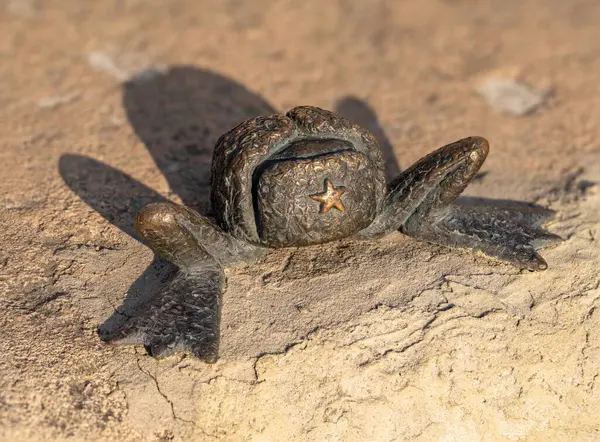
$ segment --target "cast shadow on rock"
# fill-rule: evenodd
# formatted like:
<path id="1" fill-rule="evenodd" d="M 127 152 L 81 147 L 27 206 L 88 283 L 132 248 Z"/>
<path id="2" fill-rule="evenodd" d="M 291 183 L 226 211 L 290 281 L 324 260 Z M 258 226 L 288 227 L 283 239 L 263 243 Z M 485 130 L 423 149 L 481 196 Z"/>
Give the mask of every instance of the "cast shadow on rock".
<path id="1" fill-rule="evenodd" d="M 166 71 L 146 71 L 123 84 L 123 105 L 132 128 L 148 150 L 160 171 L 165 177 L 172 192 L 178 196 L 185 205 L 192 207 L 206 215 L 210 215 L 210 173 L 213 145 L 220 135 L 246 119 L 276 112 L 265 100 L 235 81 L 210 71 L 190 66 L 175 66 Z M 64 181 L 78 196 L 107 220 L 135 239 L 140 240 L 132 227 L 136 212 L 150 202 L 167 201 L 164 197 L 121 171 L 91 158 L 74 154 L 64 154 L 59 161 L 59 171 Z M 107 341 L 116 336 L 126 322 L 142 312 L 148 300 L 170 281 L 176 270 L 173 266 L 156 256 L 150 265 L 128 290 L 121 306 L 98 329 L 100 337 Z"/>
<path id="2" fill-rule="evenodd" d="M 187 205 L 206 215 L 211 215 L 210 202 L 210 174 L 213 146 L 219 136 L 244 120 L 260 115 L 266 115 L 277 112 L 268 102 L 242 85 L 219 74 L 191 66 L 175 66 L 166 71 L 147 71 L 123 84 L 123 105 L 132 128 L 148 150 L 157 166 L 166 179 L 171 190 Z M 133 220 L 138 210 L 150 202 L 161 202 L 167 199 L 123 172 L 91 158 L 74 154 L 65 154 L 59 160 L 59 170 L 65 182 L 78 196 L 107 220 L 135 239 L 139 239 L 133 228 Z M 117 336 L 127 322 L 142 313 L 147 302 L 170 282 L 177 268 L 156 256 L 150 265 L 128 290 L 122 305 L 97 329 L 101 338 L 108 341 Z M 390 180 L 401 172 L 395 157 L 392 145 L 381 126 L 375 113 L 367 103 L 354 97 L 348 97 L 339 101 L 335 110 L 343 116 L 372 131 L 378 140 L 387 163 L 387 173 Z M 481 200 L 470 203 L 493 205 L 493 200 Z"/>
<path id="3" fill-rule="evenodd" d="M 386 134 L 375 112 L 368 103 L 354 96 L 348 96 L 337 102 L 335 110 L 338 114 L 371 131 L 377 140 L 383 155 L 386 165 L 386 176 L 389 183 L 400 174 L 401 169 L 396 156 L 395 157 L 393 146 Z"/>
<path id="4" fill-rule="evenodd" d="M 135 239 L 140 240 L 134 230 L 133 223 L 136 212 L 150 202 L 166 202 L 164 197 L 128 175 L 101 162 L 88 157 L 74 154 L 63 154 L 59 161 L 59 170 L 63 179 L 79 197 L 108 221 Z M 136 308 L 144 303 L 155 291 L 157 284 L 167 279 L 174 271 L 175 267 L 155 256 L 151 264 L 130 287 L 126 298 L 122 305 L 102 327 L 112 325 L 116 326 L 125 322 L 126 318 L 132 316 Z"/>

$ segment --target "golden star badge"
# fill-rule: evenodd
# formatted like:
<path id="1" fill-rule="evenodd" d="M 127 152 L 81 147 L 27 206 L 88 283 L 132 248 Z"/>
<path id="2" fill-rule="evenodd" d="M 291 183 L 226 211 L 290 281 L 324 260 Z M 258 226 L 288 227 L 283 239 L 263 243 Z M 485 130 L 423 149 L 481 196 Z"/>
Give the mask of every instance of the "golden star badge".
<path id="1" fill-rule="evenodd" d="M 341 200 L 341 195 L 345 192 L 345 188 L 340 186 L 336 188 L 328 179 L 325 179 L 324 184 L 325 188 L 324 192 L 312 195 L 310 195 L 310 198 L 321 203 L 320 208 L 320 213 L 322 214 L 327 213 L 332 207 L 344 212 L 345 208 Z"/>

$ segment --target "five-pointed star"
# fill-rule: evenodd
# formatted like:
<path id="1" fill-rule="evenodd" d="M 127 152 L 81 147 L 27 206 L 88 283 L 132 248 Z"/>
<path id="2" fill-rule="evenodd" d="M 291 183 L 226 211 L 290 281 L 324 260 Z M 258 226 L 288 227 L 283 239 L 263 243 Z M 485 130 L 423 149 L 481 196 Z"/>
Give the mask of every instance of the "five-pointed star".
<path id="1" fill-rule="evenodd" d="M 340 211 L 344 211 L 345 208 L 341 200 L 341 195 L 345 192 L 345 188 L 341 186 L 337 188 L 327 179 L 325 179 L 325 191 L 321 193 L 310 195 L 310 198 L 321 203 L 320 208 L 320 213 L 323 214 L 329 211 L 333 206 Z"/>

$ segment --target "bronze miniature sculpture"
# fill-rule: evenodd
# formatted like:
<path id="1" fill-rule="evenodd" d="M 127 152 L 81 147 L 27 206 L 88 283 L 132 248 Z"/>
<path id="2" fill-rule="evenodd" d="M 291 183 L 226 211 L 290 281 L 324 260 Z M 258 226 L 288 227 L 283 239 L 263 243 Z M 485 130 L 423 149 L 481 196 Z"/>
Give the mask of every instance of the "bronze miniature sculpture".
<path id="1" fill-rule="evenodd" d="M 188 350 L 198 357 L 214 363 L 218 356 L 220 301 L 225 280 L 224 267 L 257 261 L 271 248 L 306 246 L 345 238 L 374 239 L 395 231 L 429 242 L 455 248 L 472 249 L 527 270 L 544 270 L 548 266 L 536 250 L 561 239 L 540 227 L 553 213 L 548 210 L 457 205 L 453 203 L 475 176 L 487 156 L 489 147 L 485 138 L 469 137 L 442 147 L 418 161 L 387 185 L 382 155 L 376 140 L 370 132 L 331 112 L 310 106 L 300 106 L 284 115 L 274 115 L 247 120 L 219 138 L 216 144 L 212 167 L 212 202 L 218 226 L 189 208 L 171 203 L 154 203 L 143 208 L 136 217 L 136 230 L 154 251 L 179 267 L 179 273 L 162 293 L 156 295 L 144 315 L 132 318 L 117 336 L 110 336 L 111 342 L 143 344 L 152 356 L 162 357 L 179 350 Z"/>

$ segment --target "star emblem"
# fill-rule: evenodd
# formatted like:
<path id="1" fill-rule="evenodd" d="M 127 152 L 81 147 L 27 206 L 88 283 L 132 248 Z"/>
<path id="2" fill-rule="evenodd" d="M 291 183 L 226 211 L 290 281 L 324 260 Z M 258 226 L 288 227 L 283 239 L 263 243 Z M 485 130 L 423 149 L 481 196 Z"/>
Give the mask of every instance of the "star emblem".
<path id="1" fill-rule="evenodd" d="M 328 179 L 325 179 L 324 184 L 325 188 L 324 192 L 312 195 L 310 195 L 310 198 L 321 203 L 320 208 L 320 213 L 322 214 L 327 213 L 332 207 L 344 212 L 345 208 L 341 200 L 341 195 L 345 192 L 345 188 L 341 186 L 336 188 Z"/>

